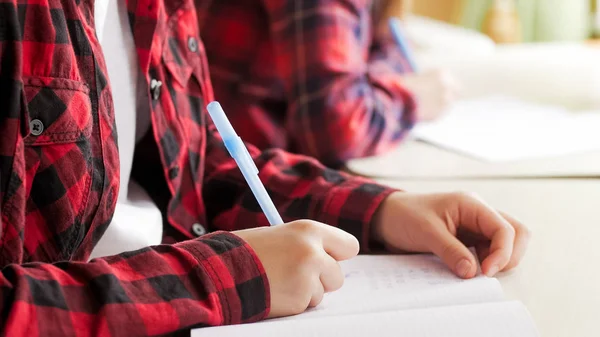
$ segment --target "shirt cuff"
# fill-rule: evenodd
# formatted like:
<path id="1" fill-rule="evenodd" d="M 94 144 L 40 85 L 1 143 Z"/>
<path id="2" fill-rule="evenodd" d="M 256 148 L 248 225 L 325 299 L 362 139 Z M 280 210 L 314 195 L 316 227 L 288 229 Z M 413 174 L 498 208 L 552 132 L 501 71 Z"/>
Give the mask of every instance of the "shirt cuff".
<path id="1" fill-rule="evenodd" d="M 205 286 L 213 289 L 204 289 L 210 294 L 216 294 L 216 305 L 220 306 L 222 317 L 221 324 L 226 325 L 255 322 L 265 319 L 270 311 L 270 288 L 265 269 L 254 250 L 243 239 L 229 232 L 218 231 L 203 236 L 197 239 L 176 244 L 177 247 L 186 250 L 196 258 L 201 268 L 197 271 L 199 279 L 204 281 Z"/>
<path id="2" fill-rule="evenodd" d="M 399 190 L 380 185 L 368 179 L 359 177 L 354 177 L 337 186 L 332 188 L 324 204 L 323 210 L 315 218 L 319 221 L 339 228 L 355 236 L 360 242 L 362 253 L 368 253 L 379 247 L 371 238 L 371 227 L 373 224 L 373 219 L 376 212 L 382 203 L 391 193 L 398 192 Z"/>

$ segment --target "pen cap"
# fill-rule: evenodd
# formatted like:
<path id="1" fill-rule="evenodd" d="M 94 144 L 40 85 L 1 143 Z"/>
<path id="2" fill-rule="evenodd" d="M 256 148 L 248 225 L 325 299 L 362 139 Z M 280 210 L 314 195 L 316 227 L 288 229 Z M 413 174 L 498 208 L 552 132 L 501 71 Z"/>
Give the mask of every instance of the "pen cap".
<path id="1" fill-rule="evenodd" d="M 240 137 L 236 137 L 232 139 L 225 140 L 224 143 L 231 156 L 236 162 L 242 172 L 249 172 L 258 175 L 259 171 L 254 161 L 248 151 L 247 148 L 243 142 Z"/>
<path id="2" fill-rule="evenodd" d="M 207 105 L 207 109 L 219 133 L 224 141 L 237 138 L 237 135 L 231 124 L 226 116 L 224 111 L 218 101 L 213 101 Z"/>
<path id="3" fill-rule="evenodd" d="M 254 174 L 258 174 L 258 170 L 243 141 L 237 135 L 219 103 L 214 101 L 207 105 L 207 109 L 219 133 L 223 139 L 224 144 L 231 156 L 236 162 L 242 171 L 243 172 L 249 172 Z"/>

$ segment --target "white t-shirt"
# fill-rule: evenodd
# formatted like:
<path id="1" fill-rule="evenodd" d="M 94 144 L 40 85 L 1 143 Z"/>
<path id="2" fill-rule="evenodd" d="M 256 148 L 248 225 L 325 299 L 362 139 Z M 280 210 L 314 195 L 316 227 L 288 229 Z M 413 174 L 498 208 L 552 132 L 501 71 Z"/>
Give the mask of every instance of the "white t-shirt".
<path id="1" fill-rule="evenodd" d="M 106 232 L 92 252 L 91 258 L 116 254 L 149 246 L 160 244 L 162 237 L 162 217 L 159 210 L 144 190 L 130 179 L 135 145 L 150 128 L 150 114 L 147 91 L 139 69 L 137 55 L 128 17 L 125 0 L 95 0 L 95 15 L 96 33 L 102 48 L 108 71 L 108 75 L 111 87 L 117 127 L 120 165 L 120 188 L 114 217 Z"/>

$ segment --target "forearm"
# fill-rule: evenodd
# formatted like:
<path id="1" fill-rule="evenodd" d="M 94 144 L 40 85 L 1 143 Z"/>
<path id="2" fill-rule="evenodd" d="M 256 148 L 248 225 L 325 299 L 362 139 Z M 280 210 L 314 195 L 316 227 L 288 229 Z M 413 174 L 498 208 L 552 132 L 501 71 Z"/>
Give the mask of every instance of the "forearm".
<path id="1" fill-rule="evenodd" d="M 232 234 L 216 233 L 198 239 L 177 244 L 152 247 L 111 257 L 96 259 L 88 263 L 80 262 L 63 262 L 52 264 L 41 264 L 9 265 L 3 268 L 0 277 L 0 313 L 3 318 L 0 324 L 2 335 L 13 336 L 79 335 L 92 336 L 108 335 L 119 336 L 168 334 L 195 326 L 210 326 L 254 321 L 267 317 L 269 301 L 268 282 L 262 266 L 249 246 Z"/>
<path id="2" fill-rule="evenodd" d="M 272 150 L 261 152 L 249 144 L 249 151 L 260 172 L 260 177 L 285 222 L 301 219 L 313 219 L 340 228 L 352 234 L 360 240 L 363 251 L 368 250 L 370 241 L 370 227 L 373 215 L 381 203 L 393 190 L 376 184 L 369 180 L 351 176 L 325 167 L 314 159 L 299 155 L 295 155 L 279 150 Z M 208 219 L 213 227 L 223 230 L 232 230 L 260 226 L 267 226 L 268 222 L 234 162 L 219 143 L 220 139 L 214 138 L 207 149 L 207 158 L 211 158 L 207 164 L 203 193 L 206 197 Z"/>
<path id="3" fill-rule="evenodd" d="M 373 41 L 373 33 L 369 2 L 318 2 L 297 6 L 292 0 L 282 2 L 263 0 L 270 22 L 276 66 L 282 84 L 287 94 L 288 105 L 286 130 L 293 139 L 297 151 L 317 158 L 329 166 L 337 166 L 351 158 L 376 154 L 388 149 L 400 141 L 413 124 L 415 105 L 411 95 L 401 85 L 400 67 L 396 60 L 382 51 L 377 41 Z"/>
<path id="4" fill-rule="evenodd" d="M 327 83 L 326 89 L 310 90 L 319 93 L 307 99 L 299 97 L 291 104 L 287 128 L 297 144 L 298 152 L 315 157 L 330 167 L 339 167 L 349 159 L 375 155 L 386 151 L 400 143 L 410 131 L 416 120 L 415 114 L 416 104 L 411 94 L 402 87 L 400 76 L 392 71 L 391 66 L 382 61 L 367 65 L 366 73 L 323 76 L 320 83 Z"/>

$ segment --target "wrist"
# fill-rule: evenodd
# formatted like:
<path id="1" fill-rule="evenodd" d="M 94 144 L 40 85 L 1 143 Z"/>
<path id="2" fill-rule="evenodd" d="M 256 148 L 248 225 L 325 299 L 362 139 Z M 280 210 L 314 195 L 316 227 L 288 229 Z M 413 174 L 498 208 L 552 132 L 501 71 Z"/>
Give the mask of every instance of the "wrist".
<path id="1" fill-rule="evenodd" d="M 383 229 L 386 222 L 389 207 L 390 207 L 392 196 L 401 192 L 396 192 L 387 196 L 381 203 L 373 215 L 373 219 L 370 228 L 370 236 L 372 241 L 378 244 L 384 244 L 385 242 L 384 240 Z"/>

